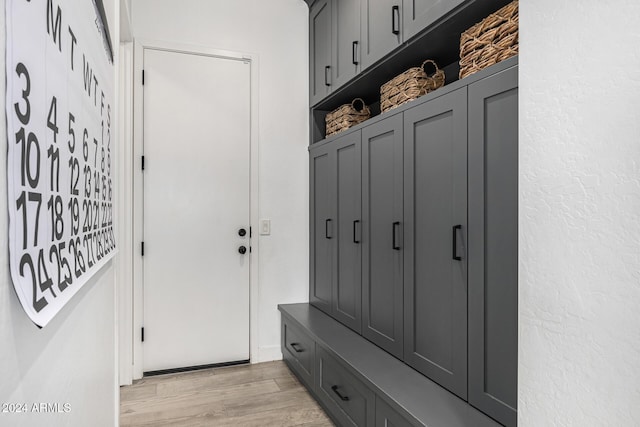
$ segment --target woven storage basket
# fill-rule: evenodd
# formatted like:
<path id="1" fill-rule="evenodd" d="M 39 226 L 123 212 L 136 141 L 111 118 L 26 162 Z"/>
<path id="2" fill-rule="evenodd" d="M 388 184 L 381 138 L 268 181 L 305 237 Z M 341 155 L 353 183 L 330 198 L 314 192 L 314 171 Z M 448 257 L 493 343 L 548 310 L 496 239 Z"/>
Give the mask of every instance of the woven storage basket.
<path id="1" fill-rule="evenodd" d="M 462 33 L 460 43 L 460 70 L 459 77 L 463 78 L 494 64 L 509 58 L 518 54 L 518 24 L 519 20 L 518 7 L 518 0 L 515 0 Z"/>
<path id="2" fill-rule="evenodd" d="M 397 76 L 383 85 L 380 88 L 381 98 L 380 109 L 384 112 L 424 95 L 444 85 L 445 77 L 443 70 L 439 69 L 436 63 L 431 60 L 425 60 L 420 67 L 413 67 Z M 427 64 L 432 64 L 436 71 L 429 77 L 423 67 Z"/>
<path id="3" fill-rule="evenodd" d="M 356 98 L 349 104 L 345 104 L 333 111 L 327 114 L 325 119 L 326 125 L 326 137 L 336 134 L 360 123 L 370 118 L 371 113 L 369 108 L 361 98 Z"/>

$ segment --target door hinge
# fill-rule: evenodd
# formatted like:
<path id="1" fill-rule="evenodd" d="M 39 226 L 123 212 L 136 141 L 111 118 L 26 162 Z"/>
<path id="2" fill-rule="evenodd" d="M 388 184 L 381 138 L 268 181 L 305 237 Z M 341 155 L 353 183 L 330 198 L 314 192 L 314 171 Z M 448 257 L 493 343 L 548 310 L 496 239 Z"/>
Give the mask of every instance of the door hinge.
<path id="1" fill-rule="evenodd" d="M 141 256 L 144 256 L 144 242 L 145 241 L 141 242 Z"/>
<path id="2" fill-rule="evenodd" d="M 142 70 L 142 85 L 144 85 L 145 81 L 145 72 L 146 71 Z"/>
<path id="3" fill-rule="evenodd" d="M 251 239 L 252 235 L 252 228 L 250 225 L 249 230 L 249 236 Z"/>
<path id="4" fill-rule="evenodd" d="M 143 156 L 145 155 L 141 156 L 141 169 L 144 170 L 145 168 L 145 156 Z"/>
<path id="5" fill-rule="evenodd" d="M 143 337 L 145 337 L 144 332 L 144 327 L 142 327 L 141 330 L 141 342 L 144 342 L 145 338 Z"/>
<path id="6" fill-rule="evenodd" d="M 252 250 L 252 248 L 250 245 L 249 247 L 249 251 L 251 254 Z"/>

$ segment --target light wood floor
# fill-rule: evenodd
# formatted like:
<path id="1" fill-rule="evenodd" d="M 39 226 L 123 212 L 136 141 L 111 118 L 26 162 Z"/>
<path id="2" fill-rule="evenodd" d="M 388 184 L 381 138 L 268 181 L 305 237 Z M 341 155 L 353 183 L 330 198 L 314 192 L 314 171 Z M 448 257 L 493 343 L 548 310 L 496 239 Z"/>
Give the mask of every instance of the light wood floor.
<path id="1" fill-rule="evenodd" d="M 120 426 L 261 426 L 301 426 L 310 427 L 334 425 L 315 401 L 293 375 L 282 361 L 259 364 L 209 369 L 200 371 L 143 378 L 132 385 L 121 387 Z"/>

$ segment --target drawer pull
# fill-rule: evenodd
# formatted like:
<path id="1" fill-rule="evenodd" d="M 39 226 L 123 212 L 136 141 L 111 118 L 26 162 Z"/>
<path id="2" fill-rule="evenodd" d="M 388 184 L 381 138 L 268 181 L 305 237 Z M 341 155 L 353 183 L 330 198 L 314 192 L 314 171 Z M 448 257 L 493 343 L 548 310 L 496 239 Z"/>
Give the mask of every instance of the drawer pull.
<path id="1" fill-rule="evenodd" d="M 348 396 L 344 396 L 338 391 L 338 387 L 337 385 L 333 385 L 331 388 L 334 393 L 343 401 L 348 401 L 350 400 Z"/>
<path id="2" fill-rule="evenodd" d="M 300 353 L 304 351 L 302 348 L 299 348 L 300 344 L 298 343 L 291 343 L 290 345 L 294 350 L 295 352 Z"/>

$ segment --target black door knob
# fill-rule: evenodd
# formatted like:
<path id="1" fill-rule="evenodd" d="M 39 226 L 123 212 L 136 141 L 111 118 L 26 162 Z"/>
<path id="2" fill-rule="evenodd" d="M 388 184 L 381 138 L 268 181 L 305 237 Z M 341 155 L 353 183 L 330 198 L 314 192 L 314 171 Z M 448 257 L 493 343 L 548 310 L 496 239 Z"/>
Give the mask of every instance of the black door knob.
<path id="1" fill-rule="evenodd" d="M 244 246 L 240 246 L 238 250 L 239 253 L 241 254 L 245 254 L 247 252 L 247 248 Z"/>
<path id="2" fill-rule="evenodd" d="M 244 228 L 240 228 L 242 229 L 239 229 L 238 234 L 240 237 L 244 237 L 246 234 L 246 230 Z"/>

